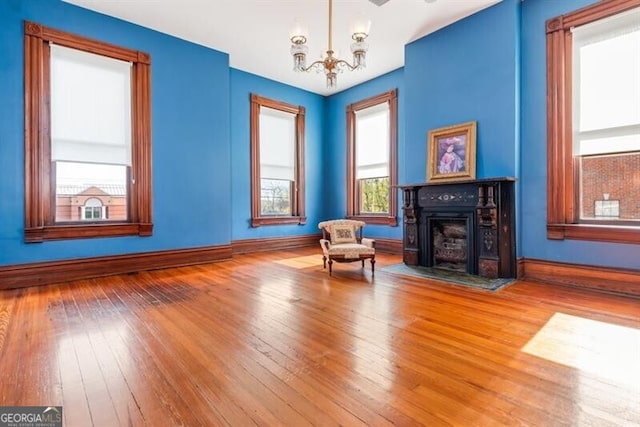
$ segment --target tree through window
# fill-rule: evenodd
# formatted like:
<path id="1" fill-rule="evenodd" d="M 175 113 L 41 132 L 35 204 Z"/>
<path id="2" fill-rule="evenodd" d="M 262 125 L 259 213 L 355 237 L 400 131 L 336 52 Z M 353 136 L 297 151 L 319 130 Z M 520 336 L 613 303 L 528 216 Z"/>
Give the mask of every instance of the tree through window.
<path id="1" fill-rule="evenodd" d="M 347 217 L 361 219 L 369 223 L 396 225 L 397 205 L 396 201 L 397 165 L 397 91 L 393 90 L 347 106 Z"/>
<path id="2" fill-rule="evenodd" d="M 254 227 L 272 224 L 302 224 L 306 222 L 304 203 L 304 137 L 305 109 L 301 106 L 295 106 L 266 98 L 253 94 L 251 98 L 251 196 L 251 223 Z"/>

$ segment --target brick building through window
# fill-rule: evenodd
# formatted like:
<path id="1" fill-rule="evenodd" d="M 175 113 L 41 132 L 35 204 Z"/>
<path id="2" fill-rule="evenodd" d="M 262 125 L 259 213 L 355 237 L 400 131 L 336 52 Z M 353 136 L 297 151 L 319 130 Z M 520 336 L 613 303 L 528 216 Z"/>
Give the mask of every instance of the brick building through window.
<path id="1" fill-rule="evenodd" d="M 120 221 L 127 221 L 126 194 L 124 186 L 120 185 L 101 185 L 61 185 L 57 187 L 56 208 L 56 219 L 58 222 L 77 221 L 99 221 L 103 220 Z"/>
<path id="2" fill-rule="evenodd" d="M 582 193 L 581 209 L 583 218 L 598 218 L 607 217 L 620 220 L 640 220 L 640 153 L 621 153 L 605 155 L 584 156 L 581 161 Z M 613 208 L 617 204 L 617 218 Z"/>

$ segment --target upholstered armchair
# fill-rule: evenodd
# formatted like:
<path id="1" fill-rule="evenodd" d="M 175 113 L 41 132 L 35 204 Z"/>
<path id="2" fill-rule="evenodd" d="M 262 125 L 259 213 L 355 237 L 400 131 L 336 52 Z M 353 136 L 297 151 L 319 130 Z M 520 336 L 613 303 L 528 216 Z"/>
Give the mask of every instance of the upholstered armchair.
<path id="1" fill-rule="evenodd" d="M 334 261 L 342 263 L 361 261 L 363 269 L 365 259 L 370 259 L 372 272 L 374 275 L 375 255 L 375 240 L 362 237 L 362 232 L 365 222 L 356 220 L 339 219 L 321 222 L 317 225 L 322 231 L 323 237 L 320 241 L 323 253 L 323 268 L 326 268 L 327 260 L 329 265 L 329 274 L 332 275 L 332 265 Z"/>

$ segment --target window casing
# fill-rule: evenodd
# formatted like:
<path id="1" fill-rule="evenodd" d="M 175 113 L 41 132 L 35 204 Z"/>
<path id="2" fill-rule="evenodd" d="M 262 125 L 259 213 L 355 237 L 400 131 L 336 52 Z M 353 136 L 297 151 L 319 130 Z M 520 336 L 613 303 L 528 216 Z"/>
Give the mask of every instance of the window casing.
<path id="1" fill-rule="evenodd" d="M 547 133 L 548 155 L 547 236 L 551 239 L 575 239 L 627 243 L 640 243 L 640 224 L 636 221 L 626 221 L 610 217 L 591 215 L 593 203 L 590 198 L 600 199 L 610 191 L 606 187 L 596 195 L 586 197 L 591 184 L 587 174 L 594 174 L 590 167 L 604 161 L 620 161 L 618 154 L 625 155 L 627 163 L 640 153 L 629 152 L 621 153 L 611 152 L 593 154 L 590 140 L 604 137 L 614 139 L 638 126 L 590 126 L 594 129 L 584 125 L 585 103 L 579 100 L 586 92 L 575 93 L 580 83 L 576 76 L 580 76 L 585 71 L 575 69 L 584 62 L 577 63 L 577 56 L 574 52 L 580 49 L 582 42 L 574 40 L 574 32 L 587 25 L 628 11 L 639 6 L 638 0 L 604 0 L 593 5 L 547 21 Z M 640 180 L 640 173 L 627 179 Z"/>
<path id="2" fill-rule="evenodd" d="M 395 89 L 347 106 L 347 218 L 362 220 L 371 224 L 397 225 L 397 153 L 397 91 Z"/>
<path id="3" fill-rule="evenodd" d="M 305 207 L 305 191 L 304 146 L 305 124 L 305 108 L 251 94 L 251 226 L 256 227 L 264 225 L 289 224 L 306 224 Z"/>
<path id="4" fill-rule="evenodd" d="M 148 54 L 108 44 L 50 28 L 31 22 L 24 22 L 25 52 L 25 242 L 66 239 L 133 235 L 150 236 L 153 228 L 151 210 L 151 123 L 150 100 L 150 58 Z M 126 154 L 129 163 L 126 167 L 126 220 L 108 221 L 86 221 L 56 222 L 56 164 L 58 160 L 53 153 L 51 125 L 52 121 L 51 100 L 51 44 L 58 46 L 130 63 L 131 67 L 130 90 L 130 145 Z"/>

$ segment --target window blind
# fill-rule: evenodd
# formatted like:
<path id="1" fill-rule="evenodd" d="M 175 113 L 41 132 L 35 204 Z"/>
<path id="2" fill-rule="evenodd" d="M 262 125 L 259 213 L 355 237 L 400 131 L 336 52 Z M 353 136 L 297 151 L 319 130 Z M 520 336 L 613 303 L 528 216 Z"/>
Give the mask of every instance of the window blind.
<path id="1" fill-rule="evenodd" d="M 275 179 L 295 181 L 295 167 L 296 115 L 267 107 L 260 107 L 260 173 L 261 179 Z"/>
<path id="2" fill-rule="evenodd" d="M 363 179 L 381 177 L 389 176 L 389 134 L 390 118 L 388 103 L 384 103 L 356 111 L 356 179 Z"/>
<path id="3" fill-rule="evenodd" d="M 62 161 L 109 164 L 131 166 L 131 63 L 51 44 L 51 131 L 52 161 Z"/>
<path id="4" fill-rule="evenodd" d="M 574 154 L 579 155 L 586 155 L 640 150 L 640 7 L 636 9 L 572 29 L 573 59 L 573 104 Z"/>

